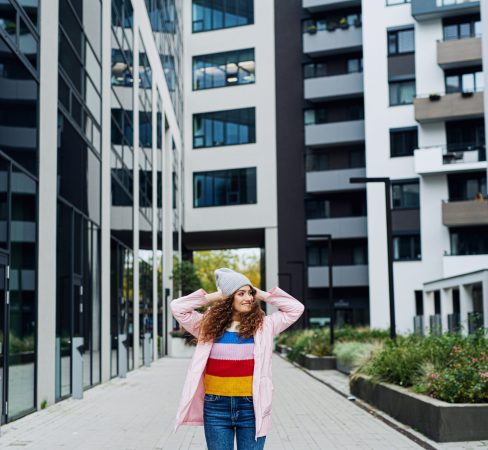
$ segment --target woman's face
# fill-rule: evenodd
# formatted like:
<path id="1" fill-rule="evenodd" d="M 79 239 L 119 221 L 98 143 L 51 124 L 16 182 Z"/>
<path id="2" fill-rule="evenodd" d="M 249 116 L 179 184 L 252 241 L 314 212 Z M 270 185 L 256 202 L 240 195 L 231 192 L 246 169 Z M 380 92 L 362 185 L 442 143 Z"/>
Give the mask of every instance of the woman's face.
<path id="1" fill-rule="evenodd" d="M 252 308 L 254 300 L 253 294 L 254 290 L 249 285 L 245 285 L 238 290 L 234 295 L 232 306 L 234 311 L 238 313 L 244 314 L 250 312 Z"/>

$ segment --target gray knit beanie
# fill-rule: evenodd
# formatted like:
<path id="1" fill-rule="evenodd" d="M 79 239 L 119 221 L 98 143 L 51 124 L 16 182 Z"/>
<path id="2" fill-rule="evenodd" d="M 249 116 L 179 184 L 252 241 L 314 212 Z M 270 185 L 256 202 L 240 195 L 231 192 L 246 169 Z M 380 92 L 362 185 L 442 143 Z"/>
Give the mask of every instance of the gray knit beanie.
<path id="1" fill-rule="evenodd" d="M 214 273 L 217 287 L 220 288 L 224 297 L 228 297 L 244 285 L 248 285 L 252 287 L 252 284 L 246 276 L 231 269 L 227 268 L 218 268 Z"/>

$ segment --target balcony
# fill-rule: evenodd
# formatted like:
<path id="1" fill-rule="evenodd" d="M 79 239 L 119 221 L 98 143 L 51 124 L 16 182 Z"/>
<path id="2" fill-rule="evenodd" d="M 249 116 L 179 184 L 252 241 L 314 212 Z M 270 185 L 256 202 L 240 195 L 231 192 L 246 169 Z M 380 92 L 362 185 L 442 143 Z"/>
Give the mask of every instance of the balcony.
<path id="1" fill-rule="evenodd" d="M 475 13 L 480 11 L 480 0 L 411 0 L 411 15 L 418 21 L 434 19 L 439 19 L 452 16 L 458 16 Z"/>
<path id="2" fill-rule="evenodd" d="M 450 146 L 437 146 L 421 148 L 414 151 L 414 165 L 416 173 L 422 175 L 446 173 L 460 171 L 478 170 L 486 168 L 486 152 L 484 146 L 474 147 L 466 146 L 454 149 Z"/>
<path id="3" fill-rule="evenodd" d="M 362 72 L 352 73 L 315 78 L 309 78 L 305 79 L 304 86 L 305 100 L 315 101 L 330 100 L 337 98 L 342 98 L 360 96 L 364 94 L 363 81 L 363 76 Z"/>
<path id="4" fill-rule="evenodd" d="M 481 37 L 472 37 L 470 38 L 442 41 L 437 41 L 437 61 L 440 67 L 444 69 L 456 68 L 483 64 L 482 63 L 481 44 Z"/>
<path id="5" fill-rule="evenodd" d="M 333 31 L 323 30 L 312 32 L 305 32 L 303 35 L 303 49 L 304 53 L 314 56 L 318 56 L 349 51 L 360 50 L 362 47 L 362 28 L 359 26 L 350 26 L 344 29 L 339 27 Z"/>
<path id="6" fill-rule="evenodd" d="M 347 169 L 322 171 L 308 172 L 306 175 L 306 189 L 307 193 L 350 190 L 365 189 L 365 184 L 351 184 L 348 180 L 352 177 L 366 177 L 366 168 L 351 168 Z"/>
<path id="7" fill-rule="evenodd" d="M 465 201 L 451 201 L 442 203 L 442 221 L 445 226 L 463 226 L 488 225 L 488 200 L 467 200 Z"/>
<path id="8" fill-rule="evenodd" d="M 367 238 L 367 218 L 363 216 L 360 217 L 348 217 L 332 218 L 310 219 L 307 220 L 307 234 L 310 235 L 326 233 L 331 234 L 335 239 L 350 238 Z"/>
<path id="9" fill-rule="evenodd" d="M 305 144 L 308 146 L 320 146 L 336 144 L 345 144 L 363 142 L 365 139 L 364 120 L 354 120 L 352 121 L 336 122 L 321 124 L 311 124 L 305 126 Z"/>
<path id="10" fill-rule="evenodd" d="M 484 111 L 483 96 L 483 92 L 469 92 L 457 93 L 458 92 L 442 95 L 435 93 L 425 97 L 418 97 L 414 99 L 415 118 L 420 124 L 438 121 L 467 119 L 483 117 Z"/>
<path id="11" fill-rule="evenodd" d="M 333 287 L 339 287 L 366 286 L 368 285 L 368 265 L 351 265 L 349 266 L 333 266 Z M 308 267 L 308 287 L 313 288 L 321 288 L 328 287 L 329 280 L 328 275 L 328 266 L 321 266 L 317 267 Z"/>
<path id="12" fill-rule="evenodd" d="M 312 12 L 317 12 L 326 11 L 332 9 L 339 9 L 353 7 L 357 6 L 361 6 L 361 0 L 303 0 L 302 7 Z"/>

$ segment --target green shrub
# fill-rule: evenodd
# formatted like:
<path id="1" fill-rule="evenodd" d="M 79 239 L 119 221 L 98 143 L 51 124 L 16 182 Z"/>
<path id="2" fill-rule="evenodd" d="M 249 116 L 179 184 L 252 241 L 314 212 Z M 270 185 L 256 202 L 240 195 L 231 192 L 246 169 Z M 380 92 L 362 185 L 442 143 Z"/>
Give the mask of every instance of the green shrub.
<path id="1" fill-rule="evenodd" d="M 301 353 L 305 353 L 305 350 L 307 347 L 311 338 L 312 333 L 311 330 L 306 330 L 301 333 L 298 333 L 295 340 L 291 346 L 292 350 L 287 355 L 290 360 L 296 361 Z"/>
<path id="2" fill-rule="evenodd" d="M 467 337 L 456 334 L 446 334 L 439 336 L 420 337 L 412 335 L 405 337 L 399 336 L 396 341 L 386 341 L 382 350 L 359 370 L 371 375 L 376 379 L 411 388 L 416 392 L 426 394 L 438 399 L 453 403 L 483 403 L 488 402 L 488 342 L 482 331 Z"/>
<path id="3" fill-rule="evenodd" d="M 312 333 L 308 342 L 304 350 L 305 354 L 310 354 L 316 356 L 330 356 L 332 353 L 332 349 L 330 345 L 329 333 L 323 329 L 313 329 Z"/>
<path id="4" fill-rule="evenodd" d="M 333 353 L 341 364 L 353 367 L 357 367 L 363 365 L 374 351 L 378 351 L 378 348 L 382 345 L 380 341 L 369 342 L 348 341 L 350 342 L 339 342 L 334 345 Z"/>

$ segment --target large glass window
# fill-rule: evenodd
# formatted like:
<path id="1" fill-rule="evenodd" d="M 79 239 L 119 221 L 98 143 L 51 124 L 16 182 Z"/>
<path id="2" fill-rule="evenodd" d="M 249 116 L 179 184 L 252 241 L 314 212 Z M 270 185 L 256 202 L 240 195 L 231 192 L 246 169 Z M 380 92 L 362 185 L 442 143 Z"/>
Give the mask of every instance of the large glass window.
<path id="1" fill-rule="evenodd" d="M 197 56 L 193 57 L 193 90 L 205 89 L 254 83 L 255 81 L 255 64 L 254 49 L 246 49 L 227 52 Z"/>
<path id="2" fill-rule="evenodd" d="M 193 114 L 193 147 L 197 148 L 214 147 L 218 146 L 247 144 L 256 142 L 255 124 L 256 120 L 255 115 L 255 108 L 244 108 L 240 109 L 197 114 Z"/>
<path id="3" fill-rule="evenodd" d="M 405 81 L 390 81 L 389 86 L 389 92 L 390 106 L 395 106 L 408 104 L 412 104 L 416 93 L 416 85 L 415 80 L 407 80 Z"/>
<path id="4" fill-rule="evenodd" d="M 194 33 L 225 28 L 247 25 L 254 23 L 254 15 L 253 0 L 193 0 L 192 5 L 192 29 Z"/>
<path id="5" fill-rule="evenodd" d="M 395 30 L 388 31 L 388 55 L 394 55 L 401 54 L 410 53 L 415 51 L 415 47 L 414 30 L 413 28 L 407 28 L 409 29 Z"/>
<path id="6" fill-rule="evenodd" d="M 460 173 L 448 174 L 448 181 L 449 201 L 459 201 L 474 200 L 480 192 L 485 198 L 487 194 L 486 172 L 473 172 L 471 173 Z"/>
<path id="7" fill-rule="evenodd" d="M 392 204 L 393 208 L 397 209 L 404 208 L 420 208 L 419 189 L 419 181 L 397 182 L 396 181 L 392 183 Z"/>
<path id="8" fill-rule="evenodd" d="M 476 68 L 478 69 L 464 70 L 446 71 L 445 76 L 446 93 L 467 92 L 476 92 L 484 90 L 484 76 L 481 68 Z"/>
<path id="9" fill-rule="evenodd" d="M 485 134 L 484 119 L 474 119 L 469 120 L 446 122 L 445 125 L 448 151 L 460 151 L 472 148 L 484 148 L 485 144 Z"/>
<path id="10" fill-rule="evenodd" d="M 367 264 L 368 259 L 367 250 L 367 241 L 362 239 L 334 240 L 332 244 L 332 264 L 335 266 L 342 266 L 363 265 Z M 328 266 L 329 262 L 328 247 L 328 241 L 317 241 L 315 242 L 309 242 L 307 249 L 307 265 L 311 267 Z"/>
<path id="11" fill-rule="evenodd" d="M 358 55 L 348 55 L 344 56 L 336 55 L 325 59 L 304 64 L 303 68 L 304 72 L 304 78 L 314 78 L 328 76 L 333 76 L 353 73 L 362 72 L 363 70 L 363 62 L 362 57 L 359 53 Z"/>
<path id="12" fill-rule="evenodd" d="M 472 227 L 467 227 L 451 228 L 450 231 L 451 255 L 467 255 L 488 254 L 488 226 L 474 226 Z"/>
<path id="13" fill-rule="evenodd" d="M 364 119 L 364 110 L 363 99 L 359 100 L 354 100 L 338 102 L 331 102 L 324 105 L 319 105 L 312 109 L 306 109 L 304 112 L 304 119 L 305 125 L 314 125 L 318 124 L 360 120 Z"/>
<path id="14" fill-rule="evenodd" d="M 332 218 L 366 216 L 366 198 L 365 191 L 360 191 L 352 197 L 346 193 L 332 193 L 307 199 L 305 203 L 306 219 Z"/>
<path id="15" fill-rule="evenodd" d="M 200 207 L 221 206 L 248 204 L 257 203 L 256 186 L 256 168 L 244 168 L 207 172 L 198 172 L 193 174 L 193 206 L 196 208 Z"/>
<path id="16" fill-rule="evenodd" d="M 409 234 L 405 235 L 393 236 L 393 257 L 395 261 L 421 260 L 421 251 L 420 234 Z"/>
<path id="17" fill-rule="evenodd" d="M 481 26 L 480 15 L 474 15 L 472 16 L 445 18 L 443 21 L 443 36 L 445 41 L 450 40 L 456 40 L 480 36 L 482 31 Z"/>
<path id="18" fill-rule="evenodd" d="M 413 128 L 403 129 L 390 129 L 390 153 L 392 157 L 401 156 L 411 156 L 414 154 L 414 150 L 418 148 L 418 133 L 417 126 Z"/>

